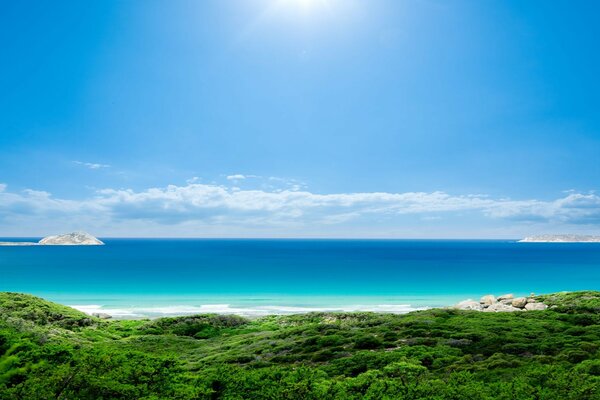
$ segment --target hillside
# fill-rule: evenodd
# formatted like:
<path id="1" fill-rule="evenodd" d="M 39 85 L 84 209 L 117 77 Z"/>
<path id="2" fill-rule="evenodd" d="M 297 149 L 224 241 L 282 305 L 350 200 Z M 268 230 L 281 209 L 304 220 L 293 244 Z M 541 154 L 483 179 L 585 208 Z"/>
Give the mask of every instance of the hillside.
<path id="1" fill-rule="evenodd" d="M 600 399 L 600 292 L 577 292 L 539 296 L 551 309 L 518 313 L 497 313 L 436 309 L 401 315 L 366 313 L 317 313 L 288 316 L 271 316 L 252 321 L 236 316 L 205 315 L 137 321 L 104 321 L 30 295 L 0 292 L 0 399 L 214 399 L 218 398 L 239 399 L 423 399 Z"/>

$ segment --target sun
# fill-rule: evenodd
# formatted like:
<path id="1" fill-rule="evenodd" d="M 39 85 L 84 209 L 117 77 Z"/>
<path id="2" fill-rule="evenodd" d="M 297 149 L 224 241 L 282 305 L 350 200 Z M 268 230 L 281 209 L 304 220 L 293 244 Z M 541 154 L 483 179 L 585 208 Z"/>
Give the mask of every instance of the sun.
<path id="1" fill-rule="evenodd" d="M 301 9 L 305 11 L 313 10 L 324 6 L 328 6 L 328 0 L 281 0 L 280 2 L 289 6 L 293 6 L 293 7 Z"/>
<path id="2" fill-rule="evenodd" d="M 300 6 L 306 7 L 310 7 L 314 2 L 315 4 L 315 0 L 282 0 L 286 3 L 291 3 L 296 4 Z"/>

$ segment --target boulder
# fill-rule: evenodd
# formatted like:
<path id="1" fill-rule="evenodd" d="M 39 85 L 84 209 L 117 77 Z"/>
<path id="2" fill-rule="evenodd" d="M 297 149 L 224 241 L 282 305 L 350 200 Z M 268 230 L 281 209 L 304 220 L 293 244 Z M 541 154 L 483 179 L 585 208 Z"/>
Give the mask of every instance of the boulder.
<path id="1" fill-rule="evenodd" d="M 543 303 L 528 303 L 525 305 L 525 309 L 529 311 L 545 310 L 549 307 Z"/>
<path id="2" fill-rule="evenodd" d="M 500 303 L 496 303 L 491 305 L 483 311 L 486 312 L 512 312 L 521 311 L 521 309 Z"/>
<path id="3" fill-rule="evenodd" d="M 492 295 L 486 295 L 481 298 L 480 301 L 481 304 L 490 305 L 494 304 L 497 302 L 496 298 Z"/>
<path id="4" fill-rule="evenodd" d="M 533 298 L 528 298 L 527 301 L 527 303 L 536 303 L 537 301 Z"/>
<path id="5" fill-rule="evenodd" d="M 481 311 L 483 307 L 480 303 L 470 299 L 460 302 L 454 306 L 455 309 L 464 310 L 470 310 Z"/>
<path id="6" fill-rule="evenodd" d="M 513 307 L 520 308 L 520 309 L 524 308 L 527 303 L 527 298 L 523 297 L 520 297 L 513 299 L 511 304 Z"/>
<path id="7" fill-rule="evenodd" d="M 505 294 L 498 297 L 498 299 L 499 301 L 513 299 L 514 297 L 514 295 L 512 294 Z"/>

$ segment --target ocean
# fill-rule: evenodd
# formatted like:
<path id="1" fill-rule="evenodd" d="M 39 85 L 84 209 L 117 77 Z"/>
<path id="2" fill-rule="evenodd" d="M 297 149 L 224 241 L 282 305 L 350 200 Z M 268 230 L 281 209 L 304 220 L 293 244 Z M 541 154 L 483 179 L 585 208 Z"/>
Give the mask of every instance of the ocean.
<path id="1" fill-rule="evenodd" d="M 88 312 L 105 312 L 117 318 L 136 318 L 181 315 L 211 312 L 256 316 L 317 311 L 370 311 L 402 313 L 423 308 L 447 306 L 468 298 L 478 299 L 482 295 L 511 293 L 521 295 L 580 290 L 600 290 L 600 243 L 519 243 L 508 240 L 345 240 L 235 239 L 102 239 L 106 246 L 46 246 L 0 247 L 0 290 L 29 293 Z M 0 241 L 17 240 L 6 237 Z"/>

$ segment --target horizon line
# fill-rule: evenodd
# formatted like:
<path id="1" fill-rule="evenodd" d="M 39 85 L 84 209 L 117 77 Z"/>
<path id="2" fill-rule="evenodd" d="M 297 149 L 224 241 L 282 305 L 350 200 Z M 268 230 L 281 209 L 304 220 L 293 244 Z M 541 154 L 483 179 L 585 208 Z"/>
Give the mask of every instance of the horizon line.
<path id="1" fill-rule="evenodd" d="M 490 240 L 507 241 L 524 239 L 523 237 L 517 238 L 470 237 L 458 237 L 454 238 L 434 237 L 324 237 L 318 236 L 314 237 L 300 236 L 281 237 L 271 236 L 247 237 L 204 237 L 182 236 L 96 236 L 100 239 L 145 239 L 198 240 L 449 240 Z M 46 236 L 0 236 L 0 239 L 30 239 L 43 238 Z"/>

